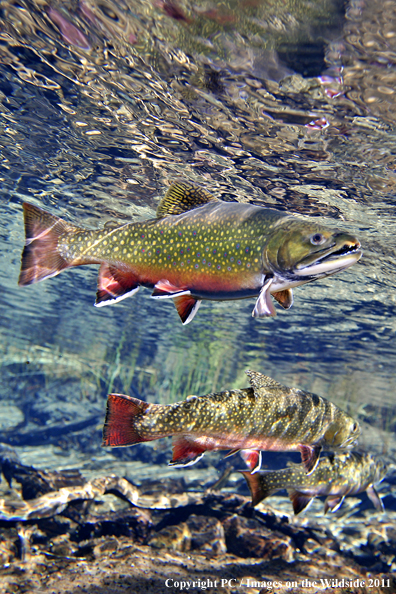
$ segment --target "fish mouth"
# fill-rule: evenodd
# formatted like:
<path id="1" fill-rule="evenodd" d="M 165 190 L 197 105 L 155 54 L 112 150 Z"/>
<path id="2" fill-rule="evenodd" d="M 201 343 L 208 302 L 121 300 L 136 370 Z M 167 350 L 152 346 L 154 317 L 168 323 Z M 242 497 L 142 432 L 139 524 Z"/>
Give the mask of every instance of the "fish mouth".
<path id="1" fill-rule="evenodd" d="M 360 242 L 355 241 L 346 241 L 342 246 L 335 249 L 336 244 L 329 248 L 323 251 L 323 256 L 318 252 L 312 254 L 297 265 L 294 273 L 298 276 L 325 276 L 345 269 L 357 262 L 361 257 L 363 253 Z"/>

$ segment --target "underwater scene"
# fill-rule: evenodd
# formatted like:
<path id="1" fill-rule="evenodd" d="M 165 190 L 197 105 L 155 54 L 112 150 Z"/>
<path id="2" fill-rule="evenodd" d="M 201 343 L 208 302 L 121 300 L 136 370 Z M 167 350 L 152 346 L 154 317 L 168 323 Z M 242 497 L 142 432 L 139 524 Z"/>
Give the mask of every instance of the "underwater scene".
<path id="1" fill-rule="evenodd" d="M 396 2 L 389 0 L 3 0 L 0 4 L 0 252 L 1 262 L 0 375 L 0 593 L 99 594 L 186 592 L 312 594 L 319 592 L 376 594 L 396 591 Z"/>

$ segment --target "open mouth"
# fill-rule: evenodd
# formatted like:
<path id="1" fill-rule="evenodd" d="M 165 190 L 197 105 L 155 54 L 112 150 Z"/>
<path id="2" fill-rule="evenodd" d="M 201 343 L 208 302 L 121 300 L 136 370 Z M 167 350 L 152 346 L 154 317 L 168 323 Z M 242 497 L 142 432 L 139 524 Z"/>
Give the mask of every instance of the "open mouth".
<path id="1" fill-rule="evenodd" d="M 363 254 L 359 241 L 346 243 L 341 247 L 333 251 L 326 250 L 322 257 L 317 253 L 310 256 L 311 262 L 303 261 L 296 267 L 295 274 L 301 276 L 314 276 L 323 275 L 325 276 L 347 268 L 357 262 Z"/>
<path id="2" fill-rule="evenodd" d="M 347 254 L 355 253 L 359 252 L 360 254 L 362 253 L 360 249 L 361 246 L 359 242 L 357 242 L 353 244 L 346 244 L 339 249 L 318 259 L 317 261 L 323 261 L 327 259 L 336 258 L 340 257 L 338 256 L 343 256 Z"/>

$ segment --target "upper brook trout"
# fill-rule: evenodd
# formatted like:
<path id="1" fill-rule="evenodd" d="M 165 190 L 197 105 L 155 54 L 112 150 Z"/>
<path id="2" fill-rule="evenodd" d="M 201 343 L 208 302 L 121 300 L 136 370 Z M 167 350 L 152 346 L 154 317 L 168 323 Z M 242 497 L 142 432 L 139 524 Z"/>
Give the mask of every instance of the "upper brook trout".
<path id="1" fill-rule="evenodd" d="M 153 289 L 152 298 L 172 298 L 182 321 L 185 325 L 192 320 L 202 300 L 221 300 L 240 299 L 259 296 L 252 315 L 258 317 L 276 315 L 270 294 L 286 309 L 291 307 L 293 300 L 292 288 L 341 271 L 358 261 L 362 254 L 358 240 L 346 233 L 329 229 L 310 221 L 270 209 L 242 203 L 229 203 L 218 200 L 202 189 L 189 183 L 175 183 L 169 190 L 158 206 L 156 219 L 119 226 L 108 226 L 98 231 L 79 228 L 30 204 L 24 204 L 26 238 L 19 281 L 19 285 L 28 285 L 59 274 L 65 268 L 88 264 L 100 264 L 96 307 L 117 302 L 137 292 L 141 285 Z"/>
<path id="2" fill-rule="evenodd" d="M 103 446 L 125 446 L 173 435 L 173 457 L 170 465 L 184 466 L 191 465 L 201 458 L 206 450 L 232 449 L 232 454 L 241 449 L 252 472 L 259 470 L 261 461 L 260 450 L 290 451 L 300 450 L 306 472 L 311 473 L 316 466 L 322 448 L 331 450 L 351 445 L 360 433 L 359 425 L 346 413 L 322 397 L 293 388 L 289 388 L 257 372 L 247 371 L 252 388 L 214 393 L 203 396 L 191 396 L 184 401 L 168 405 L 151 404 L 125 395 L 109 394 L 106 417 L 103 432 Z"/>
<path id="3" fill-rule="evenodd" d="M 289 464 L 288 468 L 275 471 L 266 471 L 252 475 L 248 472 L 243 472 L 252 496 L 252 504 L 255 505 L 265 498 L 282 489 L 287 489 L 295 514 L 299 513 L 311 503 L 314 497 L 321 496 L 327 496 L 325 503 L 325 513 L 329 510 L 336 511 L 341 505 L 345 496 L 359 493 L 366 490 L 368 496 L 378 511 L 385 511 L 382 502 L 375 489 L 374 484 L 382 481 L 387 471 L 387 465 L 380 459 L 373 458 L 372 454 L 363 454 L 355 452 L 348 452 L 321 458 L 314 472 L 308 476 L 303 466 L 295 464 Z"/>

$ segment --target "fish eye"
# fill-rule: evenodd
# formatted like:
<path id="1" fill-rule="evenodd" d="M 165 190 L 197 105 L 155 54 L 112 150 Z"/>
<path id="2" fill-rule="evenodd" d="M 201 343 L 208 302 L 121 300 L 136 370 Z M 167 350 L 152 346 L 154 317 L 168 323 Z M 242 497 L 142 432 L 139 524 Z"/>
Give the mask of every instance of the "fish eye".
<path id="1" fill-rule="evenodd" d="M 315 234 L 311 236 L 310 240 L 311 244 L 316 245 L 322 245 L 326 240 L 326 238 L 323 234 L 319 233 L 315 233 Z"/>
<path id="2" fill-rule="evenodd" d="M 352 432 L 355 433 L 358 429 L 358 423 L 356 422 L 355 421 L 352 427 Z"/>

